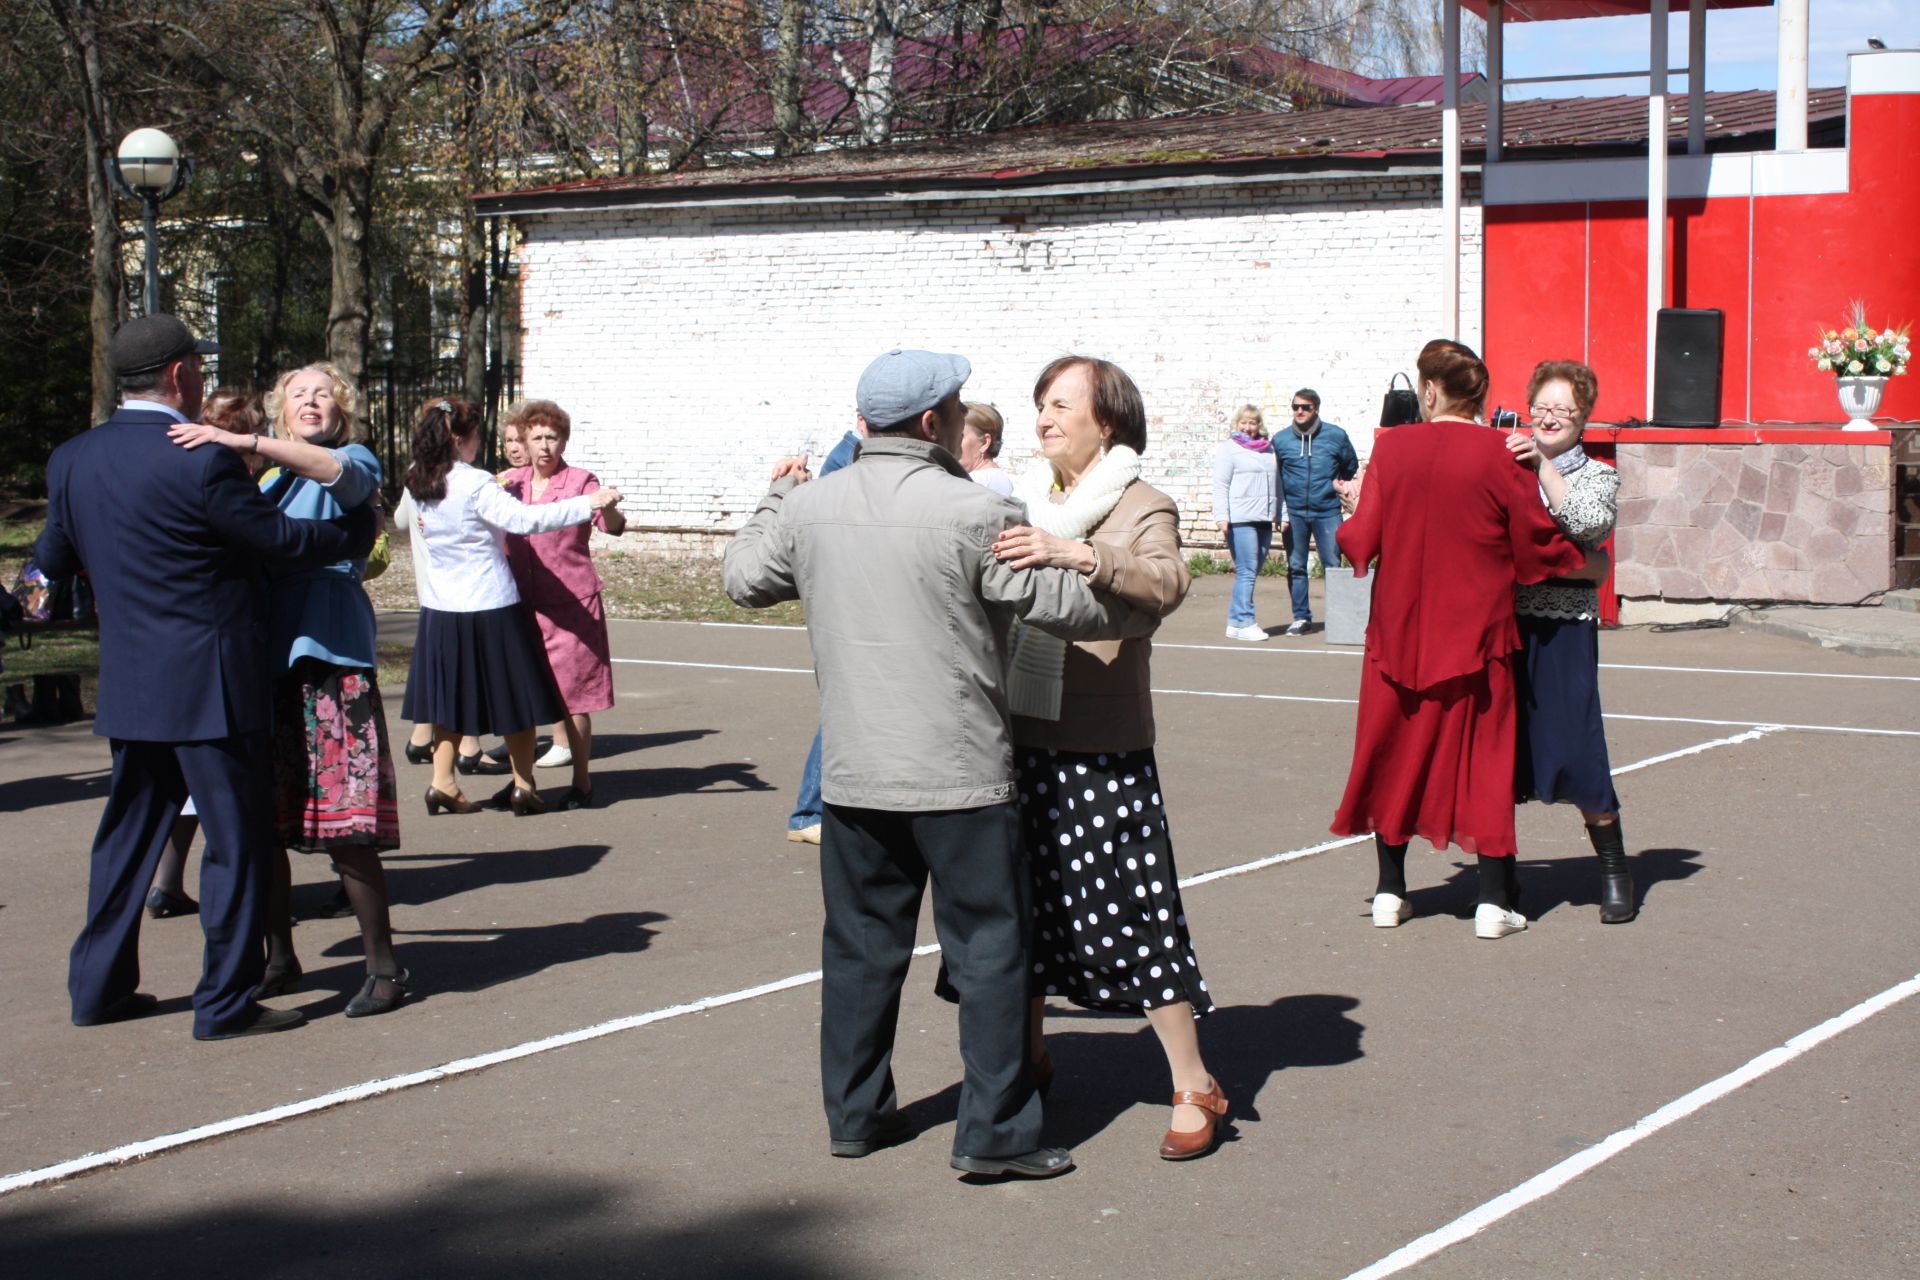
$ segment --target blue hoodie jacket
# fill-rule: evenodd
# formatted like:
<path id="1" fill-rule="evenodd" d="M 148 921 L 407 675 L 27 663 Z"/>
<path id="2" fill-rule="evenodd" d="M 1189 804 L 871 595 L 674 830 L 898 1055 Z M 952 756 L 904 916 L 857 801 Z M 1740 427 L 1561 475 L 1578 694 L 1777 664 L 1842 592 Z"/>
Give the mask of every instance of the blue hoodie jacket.
<path id="1" fill-rule="evenodd" d="M 1286 519 L 1310 522 L 1338 518 L 1341 513 L 1338 495 L 1333 488 L 1333 480 L 1350 480 L 1357 474 L 1358 460 L 1346 431 L 1334 424 L 1320 420 L 1312 431 L 1303 434 L 1290 426 L 1273 433 L 1272 448 L 1277 458 Z"/>

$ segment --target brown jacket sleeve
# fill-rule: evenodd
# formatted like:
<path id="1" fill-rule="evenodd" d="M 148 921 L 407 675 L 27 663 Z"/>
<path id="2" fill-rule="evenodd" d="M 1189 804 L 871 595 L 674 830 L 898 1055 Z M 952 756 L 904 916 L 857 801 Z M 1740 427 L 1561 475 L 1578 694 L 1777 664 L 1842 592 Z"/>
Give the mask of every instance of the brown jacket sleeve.
<path id="1" fill-rule="evenodd" d="M 1181 552 L 1177 507 L 1171 498 L 1148 485 L 1136 481 L 1090 540 L 1099 559 L 1089 584 L 1158 619 L 1168 616 L 1183 602 L 1192 582 Z"/>

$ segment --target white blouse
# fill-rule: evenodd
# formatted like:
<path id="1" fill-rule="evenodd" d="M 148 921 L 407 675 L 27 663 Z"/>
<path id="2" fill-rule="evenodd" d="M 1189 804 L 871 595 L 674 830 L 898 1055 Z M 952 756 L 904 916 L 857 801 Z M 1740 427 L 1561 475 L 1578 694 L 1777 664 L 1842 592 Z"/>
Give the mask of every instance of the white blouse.
<path id="1" fill-rule="evenodd" d="M 447 475 L 447 495 L 441 500 L 418 504 L 417 528 L 428 558 L 428 573 L 417 583 L 421 607 L 447 612 L 475 612 L 511 606 L 521 599 L 505 553 L 505 535 L 549 532 L 587 522 L 594 515 L 591 498 L 585 495 L 550 503 L 528 506 L 505 492 L 488 471 L 457 461 Z"/>

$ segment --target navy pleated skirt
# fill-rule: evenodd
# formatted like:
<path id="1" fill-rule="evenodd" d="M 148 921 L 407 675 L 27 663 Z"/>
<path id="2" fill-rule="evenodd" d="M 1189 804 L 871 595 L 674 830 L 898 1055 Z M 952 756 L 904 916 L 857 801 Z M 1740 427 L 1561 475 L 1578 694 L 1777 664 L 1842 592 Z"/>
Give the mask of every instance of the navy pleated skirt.
<path id="1" fill-rule="evenodd" d="M 1571 803 L 1590 813 L 1615 813 L 1621 807 L 1612 782 L 1598 687 L 1598 623 L 1593 621 L 1518 616 L 1522 647 L 1514 659 L 1518 728 L 1514 790 L 1518 801 L 1537 799 L 1547 803 Z"/>
<path id="2" fill-rule="evenodd" d="M 530 609 L 524 603 L 471 613 L 421 609 L 402 713 L 411 722 L 432 724 L 463 735 L 504 735 L 556 722 L 566 716 L 565 708 L 548 665 L 542 640 Z"/>

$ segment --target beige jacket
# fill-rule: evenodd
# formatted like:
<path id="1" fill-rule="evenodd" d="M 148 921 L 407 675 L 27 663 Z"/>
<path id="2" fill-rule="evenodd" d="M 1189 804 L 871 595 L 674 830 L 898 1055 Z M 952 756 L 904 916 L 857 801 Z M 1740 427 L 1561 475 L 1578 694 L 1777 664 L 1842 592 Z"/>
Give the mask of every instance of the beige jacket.
<path id="1" fill-rule="evenodd" d="M 1154 745 L 1155 732 L 1150 685 L 1151 639 L 1145 635 L 1118 641 L 1105 640 L 1075 643 L 1066 652 L 1060 720 L 1048 721 L 1018 715 L 1014 719 L 1014 740 L 1020 746 L 1084 752 L 1132 751 Z M 1178 510 L 1171 497 L 1138 480 L 1125 490 L 1116 506 L 1087 539 L 1097 552 L 1098 564 L 1090 580 L 1093 587 L 1120 599 L 1156 624 L 1181 604 L 1192 582 L 1181 552 Z"/>
<path id="2" fill-rule="evenodd" d="M 1098 597 L 1081 574 L 1059 569 L 1011 570 L 992 556 L 992 542 L 1003 529 L 1022 523 L 1022 507 L 973 482 L 950 454 L 929 442 L 883 438 L 863 442 L 852 465 L 798 486 L 790 478 L 779 480 L 725 550 L 724 573 L 728 596 L 746 608 L 797 598 L 804 602 L 821 700 L 823 797 L 835 805 L 898 811 L 965 809 L 1006 801 L 1015 793 L 1010 720 L 1004 689 L 1009 624 L 1014 617 L 1067 639 L 1146 634 L 1157 624 L 1111 597 Z"/>

